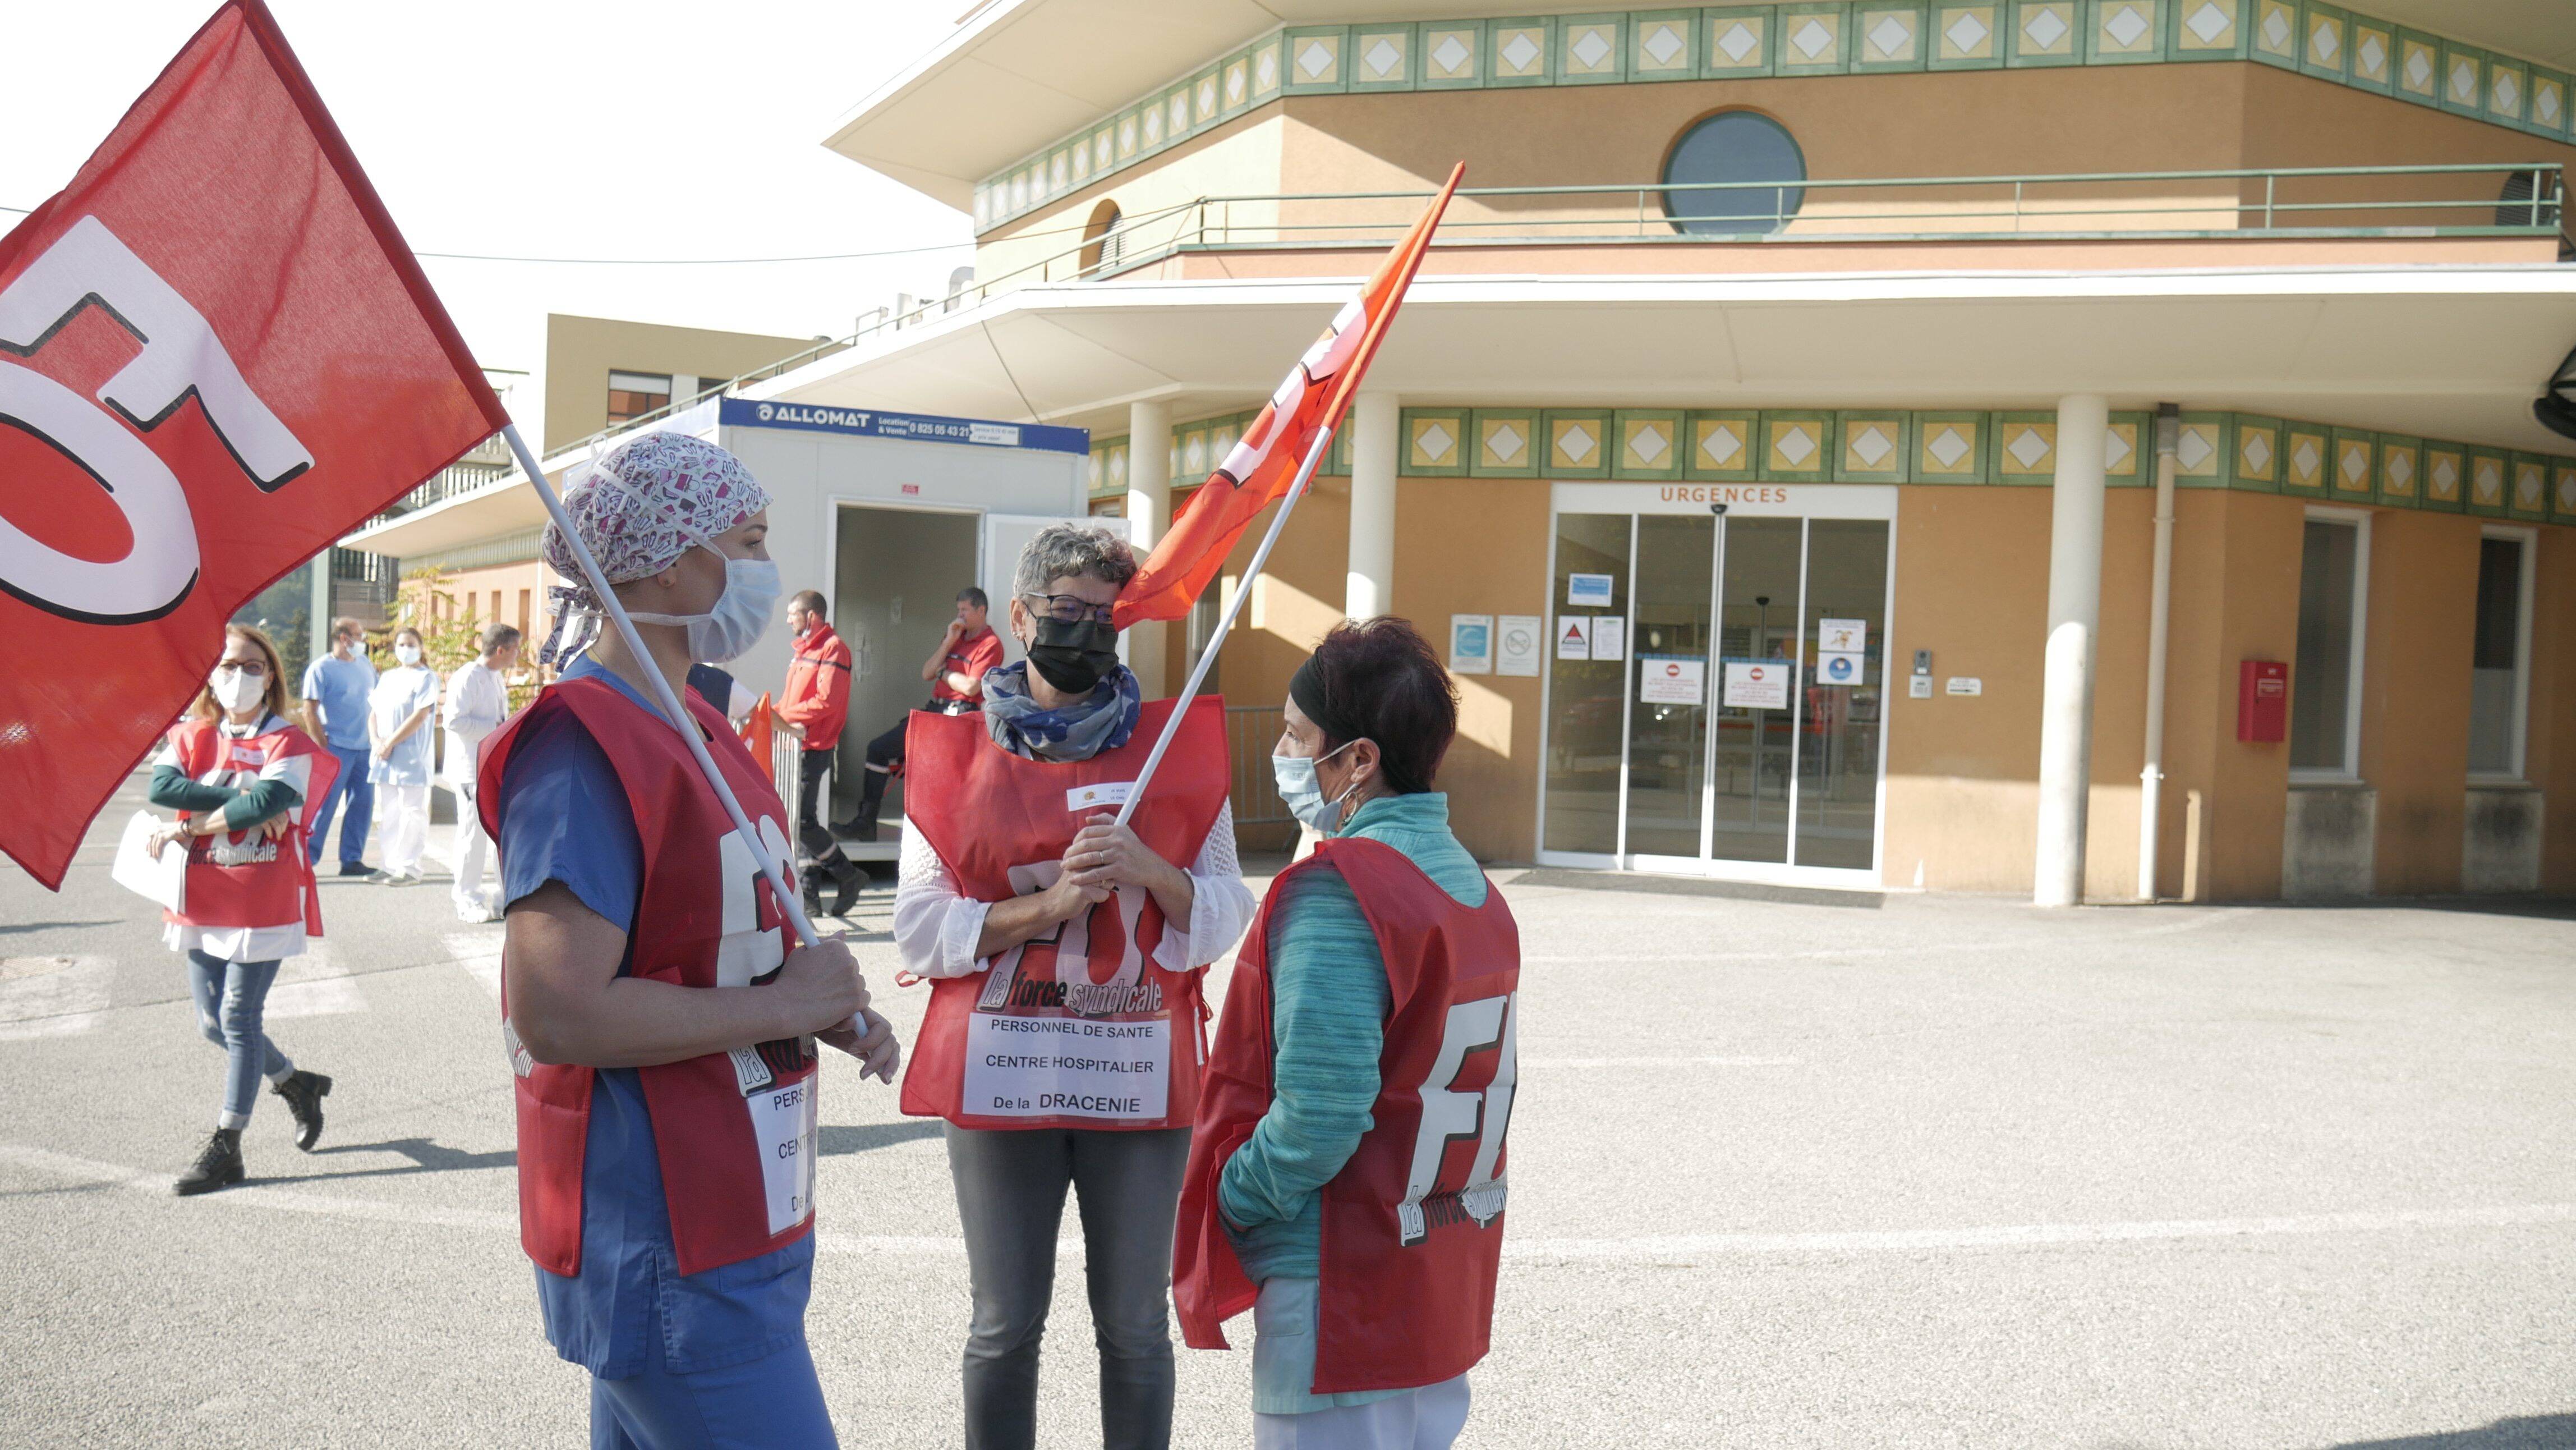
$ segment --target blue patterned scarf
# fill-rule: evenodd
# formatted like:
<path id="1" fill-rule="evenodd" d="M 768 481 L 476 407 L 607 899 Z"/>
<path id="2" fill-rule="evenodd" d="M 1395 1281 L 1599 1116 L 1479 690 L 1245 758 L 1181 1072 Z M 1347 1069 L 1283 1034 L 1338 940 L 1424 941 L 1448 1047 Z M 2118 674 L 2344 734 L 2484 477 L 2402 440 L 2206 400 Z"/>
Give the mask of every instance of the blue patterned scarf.
<path id="1" fill-rule="evenodd" d="M 1134 733 L 1141 707 L 1141 691 L 1135 675 L 1123 664 L 1082 699 L 1054 710 L 1041 708 L 1028 693 L 1028 665 L 1026 660 L 987 671 L 983 678 L 983 716 L 994 743 L 1024 758 L 1053 762 L 1081 761 L 1124 744 Z"/>

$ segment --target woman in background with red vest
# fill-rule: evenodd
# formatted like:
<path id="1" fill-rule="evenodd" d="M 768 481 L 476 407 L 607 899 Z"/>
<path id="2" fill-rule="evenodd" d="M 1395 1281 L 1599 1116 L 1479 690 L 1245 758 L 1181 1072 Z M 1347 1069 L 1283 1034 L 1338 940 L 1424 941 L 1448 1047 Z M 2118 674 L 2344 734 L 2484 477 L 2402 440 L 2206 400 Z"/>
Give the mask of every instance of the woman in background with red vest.
<path id="1" fill-rule="evenodd" d="M 963 1371 L 967 1450 L 1025 1450 L 1034 1443 L 1040 1343 L 1052 1291 L 1058 1227 L 1068 1186 L 1078 1194 L 1101 1379 L 1101 1425 L 1106 1450 L 1161 1450 L 1169 1441 L 1175 1388 L 1168 1308 L 1173 1218 L 1204 1059 L 1200 970 L 1233 946 L 1254 904 L 1236 863 L 1221 699 L 1196 700 L 1129 827 L 1113 821 L 1175 702 L 1142 703 L 1137 679 L 1118 659 L 1110 608 L 1138 567 L 1126 542 L 1100 528 L 1058 524 L 1038 533 L 1017 562 L 1009 620 L 1029 659 L 985 673 L 981 714 L 913 713 L 906 743 L 906 816 L 893 931 L 906 970 L 935 983 L 901 1104 L 907 1114 L 942 1117 L 969 1260 L 973 1309 Z"/>
<path id="2" fill-rule="evenodd" d="M 322 929 L 304 831 L 313 804 L 325 795 L 338 768 L 336 759 L 288 721 L 283 665 L 271 641 L 256 627 L 227 625 L 225 649 L 203 690 L 156 760 L 147 800 L 183 814 L 151 842 L 155 856 L 174 841 L 188 851 L 182 912 L 165 912 L 165 944 L 186 955 L 202 1033 L 227 1053 L 228 1065 L 217 1128 L 193 1164 L 173 1185 L 180 1195 L 202 1194 L 244 1179 L 240 1133 L 250 1118 L 261 1076 L 285 1102 L 296 1124 L 298 1148 L 312 1150 L 324 1125 L 321 1098 L 331 1090 L 331 1078 L 297 1069 L 263 1032 L 264 1004 L 284 957 L 301 954 Z"/>
<path id="3" fill-rule="evenodd" d="M 609 632 L 483 745 L 476 802 L 499 849 L 507 923 L 503 957 L 504 1038 L 516 1077 L 522 1246 L 534 1262 L 546 1333 L 562 1357 L 590 1371 L 593 1446 L 653 1450 L 730 1446 L 817 1450 L 837 1444 L 803 1332 L 811 1281 L 818 1036 L 858 1056 L 890 1082 L 898 1055 L 890 1029 L 871 1013 L 865 1040 L 842 1025 L 869 1000 L 854 960 L 842 945 L 793 946 L 785 910 L 650 688 L 653 673 L 665 680 L 770 852 L 787 856 L 788 811 L 720 713 L 686 689 L 691 662 L 735 659 L 766 631 L 779 589 L 765 546 L 768 496 L 735 457 L 697 438 L 654 432 L 622 442 L 567 491 L 563 507 L 639 628 L 647 658 Z M 606 603 L 578 584 L 556 596 L 578 645 L 595 633 Z M 582 579 L 564 534 L 550 526 L 543 552 L 558 575 Z"/>
<path id="4" fill-rule="evenodd" d="M 1449 829 L 1446 797 L 1430 786 L 1456 730 L 1456 694 L 1432 647 L 1401 619 L 1379 618 L 1335 628 L 1293 678 L 1273 770 L 1292 813 L 1325 837 L 1311 857 L 1277 876 L 1238 960 L 1208 1071 L 1180 1214 L 1176 1295 L 1186 1338 L 1196 1348 L 1225 1348 L 1221 1322 L 1249 1306 L 1254 1312 L 1254 1445 L 1265 1450 L 1446 1450 L 1468 1416 L 1467 1371 L 1488 1349 L 1505 1199 L 1504 1141 L 1516 1079 L 1518 933 L 1501 897 Z"/>

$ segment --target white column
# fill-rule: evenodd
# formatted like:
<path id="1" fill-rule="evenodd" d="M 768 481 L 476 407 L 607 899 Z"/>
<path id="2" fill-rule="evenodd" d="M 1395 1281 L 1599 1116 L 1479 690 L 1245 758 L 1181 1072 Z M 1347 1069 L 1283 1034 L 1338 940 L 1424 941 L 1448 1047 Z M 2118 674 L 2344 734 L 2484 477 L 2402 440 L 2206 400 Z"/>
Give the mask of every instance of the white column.
<path id="1" fill-rule="evenodd" d="M 2082 901 L 2093 682 L 2099 617 L 2108 401 L 2101 395 L 2071 395 L 2058 405 L 2039 787 L 2035 903 L 2044 906 L 2071 906 Z"/>
<path id="2" fill-rule="evenodd" d="M 1349 425 L 1353 428 L 1351 498 L 1345 612 L 1350 619 L 1363 619 L 1387 613 L 1392 603 L 1400 399 L 1393 393 L 1363 391 L 1355 398 Z"/>
<path id="3" fill-rule="evenodd" d="M 1149 553 L 1169 525 L 1173 430 L 1170 402 L 1165 400 L 1131 402 L 1128 450 L 1126 516 L 1130 520 L 1131 542 L 1140 561 Z M 1129 659 L 1147 699 L 1166 695 L 1165 664 L 1168 628 L 1162 621 L 1136 623 L 1129 631 Z"/>

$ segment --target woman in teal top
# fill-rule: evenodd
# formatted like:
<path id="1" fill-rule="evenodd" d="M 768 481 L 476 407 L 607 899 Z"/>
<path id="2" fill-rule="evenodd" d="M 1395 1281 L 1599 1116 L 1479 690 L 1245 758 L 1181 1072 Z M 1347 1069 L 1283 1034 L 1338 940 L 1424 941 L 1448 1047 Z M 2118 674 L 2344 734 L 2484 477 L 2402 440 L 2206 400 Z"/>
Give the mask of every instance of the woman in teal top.
<path id="1" fill-rule="evenodd" d="M 1323 1395 L 1313 1394 L 1322 1187 L 1342 1170 L 1371 1126 L 1391 993 L 1383 956 L 1352 892 L 1337 870 L 1319 866 L 1287 881 L 1267 920 L 1274 1040 L 1272 1105 L 1219 1177 L 1218 1204 L 1245 1274 L 1262 1288 L 1255 1310 L 1254 1397 L 1257 1446 L 1446 1446 L 1462 1426 L 1468 1405 L 1464 1377 L 1424 1389 Z M 1470 908 L 1483 905 L 1488 886 L 1475 861 L 1450 830 L 1446 795 L 1429 787 L 1456 729 L 1455 694 L 1430 645 L 1402 620 L 1380 618 L 1336 629 L 1293 682 L 1274 763 L 1282 796 L 1300 820 L 1326 836 L 1366 837 L 1399 850 L 1453 899 Z M 1342 716 L 1358 715 L 1343 739 L 1315 724 L 1321 690 L 1330 690 Z"/>

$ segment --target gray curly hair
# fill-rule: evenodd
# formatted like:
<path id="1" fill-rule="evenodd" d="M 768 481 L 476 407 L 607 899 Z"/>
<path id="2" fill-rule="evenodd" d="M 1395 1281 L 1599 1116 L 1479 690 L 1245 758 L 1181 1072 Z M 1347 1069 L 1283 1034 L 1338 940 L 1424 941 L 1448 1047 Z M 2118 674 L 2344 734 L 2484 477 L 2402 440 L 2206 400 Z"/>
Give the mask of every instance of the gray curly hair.
<path id="1" fill-rule="evenodd" d="M 1023 596 L 1043 595 L 1054 580 L 1072 577 L 1090 577 L 1123 587 L 1139 568 L 1129 544 L 1107 529 L 1094 525 L 1056 524 L 1042 529 L 1025 547 L 1018 560 L 1014 578 L 1014 591 Z"/>

